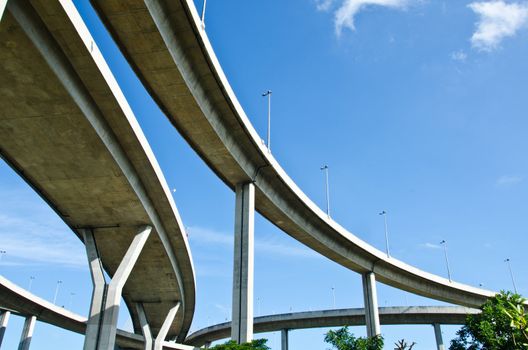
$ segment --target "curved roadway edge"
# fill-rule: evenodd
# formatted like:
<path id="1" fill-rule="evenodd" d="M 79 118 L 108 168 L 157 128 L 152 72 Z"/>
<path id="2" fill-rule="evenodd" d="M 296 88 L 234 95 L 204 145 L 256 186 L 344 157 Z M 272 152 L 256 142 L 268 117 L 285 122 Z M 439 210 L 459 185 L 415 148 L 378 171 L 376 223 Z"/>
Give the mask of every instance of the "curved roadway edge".
<path id="1" fill-rule="evenodd" d="M 355 308 L 353 309 L 340 309 L 282 314 L 258 317 L 254 321 L 254 333 L 261 333 L 279 331 L 285 329 L 292 330 L 299 329 L 350 326 L 359 326 L 365 324 L 364 308 Z M 438 306 L 421 306 L 417 307 L 383 307 L 379 309 L 380 323 L 384 325 L 421 325 L 444 324 L 454 325 L 463 324 L 468 314 L 477 314 L 481 310 L 462 307 Z M 189 335 L 185 342 L 190 345 L 199 347 L 207 343 L 230 337 L 231 323 L 226 322 L 199 330 Z"/>
<path id="2" fill-rule="evenodd" d="M 330 218 L 302 192 L 267 150 L 234 94 L 213 50 L 192 0 L 147 0 L 128 5 L 116 0 L 90 0 L 116 42 L 138 76 L 161 109 L 191 146 L 216 174 L 233 190 L 236 184 L 253 181 L 257 188 L 255 205 L 257 210 L 271 222 L 297 240 L 330 259 L 358 273 L 373 271 L 380 282 L 419 295 L 463 306 L 478 307 L 495 293 L 448 280 L 416 268 L 386 255 L 355 236 Z"/>
<path id="3" fill-rule="evenodd" d="M 136 332 L 140 327 L 133 303 L 143 301 L 139 296 L 157 287 L 158 294 L 172 295 L 170 303 L 181 300 L 183 312 L 179 312 L 167 336 L 184 340 L 192 321 L 195 305 L 195 278 L 191 255 L 182 221 L 160 168 L 140 127 L 117 82 L 72 2 L 68 0 L 52 1 L 32 1 L 10 0 L 1 22 L 6 38 L 1 52 L 11 60 L 5 78 L 12 77 L 10 94 L 0 98 L 5 111 L 0 148 L 2 158 L 31 185 L 79 237 L 77 229 L 86 228 L 104 229 L 107 234 L 98 236 L 110 248 L 98 247 L 110 253 L 102 257 L 110 276 L 120 262 L 110 255 L 123 252 L 123 237 L 118 241 L 109 234 L 121 230 L 133 231 L 145 216 L 156 230 L 156 239 L 150 238 L 150 249 L 159 246 L 162 250 L 149 252 L 149 260 L 145 260 L 145 250 L 138 263 L 156 261 L 157 265 L 148 267 L 164 275 L 136 276 L 137 265 L 124 289 L 123 297 L 129 307 Z M 102 202 L 114 193 L 120 199 L 133 197 L 119 192 L 123 188 L 112 188 L 116 180 L 97 180 L 103 171 L 97 167 L 91 170 L 96 184 L 103 184 L 108 187 L 92 188 L 84 193 L 95 192 L 92 201 L 79 206 L 75 200 L 79 193 L 61 193 L 67 184 L 76 184 L 78 190 L 87 185 L 73 169 L 55 169 L 53 174 L 42 174 L 46 161 L 44 156 L 35 162 L 34 158 L 41 149 L 32 149 L 34 156 L 24 148 L 40 144 L 49 146 L 48 140 L 59 151 L 53 155 L 59 157 L 82 146 L 86 147 L 72 158 L 82 162 L 81 155 L 88 155 L 88 161 L 97 166 L 107 165 L 107 153 L 114 161 L 107 170 L 117 179 L 124 177 L 135 200 L 143 207 L 143 214 L 128 223 L 98 227 L 82 221 L 89 216 L 95 222 L 102 219 L 97 214 L 115 213 L 125 217 L 138 208 L 135 202 L 127 200 L 129 207 L 114 208 L 115 202 Z M 16 22 L 20 23 L 27 36 L 38 44 L 26 56 L 35 54 L 34 67 L 42 67 L 40 54 L 50 67 L 31 78 L 31 69 L 21 72 L 14 71 L 22 65 L 9 50 L 30 49 L 26 37 L 21 45 L 13 41 L 13 33 L 22 38 Z M 28 78 L 35 83 L 46 81 L 43 77 L 52 70 L 55 76 L 46 79 L 50 93 L 39 91 L 40 95 L 31 97 L 34 103 L 22 108 L 16 102 L 14 84 L 28 84 Z M 78 130 L 55 130 L 41 122 L 40 129 L 29 123 L 54 116 L 54 123 L 69 112 L 72 116 L 64 118 L 70 123 L 80 110 L 86 119 L 77 124 Z M 163 323 L 167 310 L 162 310 L 170 300 L 160 301 L 159 297 L 151 300 L 147 314 L 155 329 Z M 58 79 L 72 100 L 57 100 L 64 90 L 55 92 L 52 88 Z M 86 136 L 86 140 L 77 139 L 71 148 L 63 144 L 73 136 Z M 47 103 L 52 112 L 38 111 L 38 103 Z M 31 130 L 49 134 L 40 139 L 29 134 Z M 69 166 L 72 159 L 51 164 Z M 141 289 L 131 290 L 128 285 L 142 285 Z M 29 125 L 35 129 L 17 129 L 20 125 Z M 22 151 L 27 158 L 21 160 L 16 152 Z M 76 208 L 82 210 L 64 212 L 64 208 Z M 81 128 L 90 124 L 93 129 L 86 131 Z M 30 119 L 22 113 L 33 113 Z M 102 153 L 100 144 L 107 149 Z M 98 140 L 89 138 L 97 134 Z M 19 132 L 23 137 L 16 141 Z M 56 198 L 65 198 L 61 203 Z M 148 281 L 139 281 L 146 276 Z"/>
<path id="4" fill-rule="evenodd" d="M 85 333 L 87 318 L 76 314 L 61 307 L 55 305 L 23 289 L 0 275 L 0 308 L 22 316 L 36 316 L 38 321 L 44 322 L 76 333 L 83 334 Z M 144 349 L 144 339 L 142 335 L 135 334 L 121 330 L 117 330 L 116 344 L 123 349 Z M 191 350 L 195 347 L 165 342 L 162 349 L 170 349 Z"/>

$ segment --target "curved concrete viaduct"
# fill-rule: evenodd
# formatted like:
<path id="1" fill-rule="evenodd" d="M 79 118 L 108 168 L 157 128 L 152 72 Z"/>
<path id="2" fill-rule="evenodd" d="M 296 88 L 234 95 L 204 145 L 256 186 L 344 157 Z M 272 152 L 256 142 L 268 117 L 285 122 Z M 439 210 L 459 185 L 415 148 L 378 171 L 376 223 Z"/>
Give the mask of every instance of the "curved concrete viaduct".
<path id="1" fill-rule="evenodd" d="M 0 39 L 0 152 L 2 158 L 45 200 L 86 245 L 95 287 L 90 319 L 116 318 L 121 294 L 128 306 L 136 333 L 140 333 L 147 322 L 154 337 L 163 330 L 169 339 L 184 340 L 191 323 L 195 306 L 195 280 L 192 260 L 182 222 L 160 168 L 134 115 L 104 59 L 71 1 L 26 0 L 9 0 L 1 18 Z M 113 279 L 106 283 L 100 264 Z"/>
<path id="2" fill-rule="evenodd" d="M 0 309 L 14 313 L 25 317 L 36 316 L 37 320 L 80 334 L 85 334 L 87 318 L 76 314 L 36 296 L 11 282 L 0 275 Z M 116 344 L 123 349 L 144 349 L 144 336 L 120 330 L 117 330 Z M 171 349 L 190 350 L 195 349 L 191 346 L 187 346 L 168 342 L 163 342 L 163 349 Z"/>
<path id="3" fill-rule="evenodd" d="M 242 188 L 247 184 L 255 184 L 255 207 L 264 217 L 294 238 L 316 251 L 341 265 L 368 277 L 372 285 L 374 274 L 377 280 L 391 286 L 426 297 L 468 307 L 477 307 L 495 293 L 459 283 L 425 272 L 386 255 L 363 241 L 331 219 L 301 191 L 268 151 L 250 122 L 229 84 L 216 57 L 192 0 L 147 0 L 128 3 L 116 0 L 91 0 L 100 16 L 125 56 L 153 98 L 185 139 L 214 172 L 231 188 L 242 194 L 252 190 Z M 373 304 L 368 309 L 375 309 Z"/>
<path id="4" fill-rule="evenodd" d="M 365 314 L 363 308 L 354 308 L 352 309 L 344 309 L 302 312 L 255 317 L 254 325 L 255 333 L 261 333 L 288 330 L 315 328 L 365 325 Z M 417 307 L 380 307 L 380 320 L 383 325 L 422 325 L 445 324 L 458 325 L 464 323 L 467 315 L 479 313 L 480 310 L 462 307 L 436 306 L 421 306 Z M 199 330 L 189 335 L 186 340 L 187 344 L 199 347 L 217 340 L 228 338 L 230 334 L 231 322 L 226 322 Z"/>

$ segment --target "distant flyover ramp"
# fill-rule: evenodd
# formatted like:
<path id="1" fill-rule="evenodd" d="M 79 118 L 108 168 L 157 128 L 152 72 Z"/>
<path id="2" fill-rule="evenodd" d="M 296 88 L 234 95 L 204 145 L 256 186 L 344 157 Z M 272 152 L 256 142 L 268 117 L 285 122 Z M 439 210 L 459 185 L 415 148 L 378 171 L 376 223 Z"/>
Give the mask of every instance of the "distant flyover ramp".
<path id="1" fill-rule="evenodd" d="M 255 333 L 275 332 L 276 331 L 315 328 L 350 326 L 359 326 L 365 324 L 364 308 L 352 308 L 350 309 L 341 309 L 290 313 L 256 317 L 254 321 L 254 327 Z M 379 312 L 381 325 L 431 325 L 435 324 L 450 325 L 464 324 L 467 314 L 478 314 L 480 310 L 462 307 L 440 306 L 415 306 L 413 307 L 380 307 Z M 226 322 L 198 330 L 189 335 L 185 342 L 190 345 L 199 347 L 211 342 L 230 337 L 231 322 Z"/>

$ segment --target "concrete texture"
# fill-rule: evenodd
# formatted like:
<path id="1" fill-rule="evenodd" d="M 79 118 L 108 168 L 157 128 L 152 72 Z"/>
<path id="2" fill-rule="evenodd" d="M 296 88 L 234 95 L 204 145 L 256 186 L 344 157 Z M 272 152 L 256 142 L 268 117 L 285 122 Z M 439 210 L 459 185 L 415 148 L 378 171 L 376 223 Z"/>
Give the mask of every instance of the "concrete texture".
<path id="1" fill-rule="evenodd" d="M 289 346 L 289 330 L 287 329 L 282 329 L 281 332 L 281 350 L 288 350 Z"/>
<path id="2" fill-rule="evenodd" d="M 362 286 L 364 299 L 365 315 L 365 319 L 367 334 L 368 337 L 373 337 L 377 335 L 381 334 L 377 294 L 375 274 L 370 272 L 371 273 L 364 273 L 362 276 Z"/>
<path id="3" fill-rule="evenodd" d="M 339 264 L 359 273 L 374 272 L 378 281 L 415 294 L 460 305 L 477 307 L 495 293 L 457 283 L 423 271 L 390 257 L 369 245 L 331 219 L 301 191 L 268 151 L 243 110 L 225 76 L 202 26 L 199 16 L 192 0 L 136 0 L 124 2 L 117 0 L 91 0 L 100 16 L 138 76 L 161 109 L 190 145 L 217 175 L 234 191 L 237 184 L 254 181 L 256 192 L 255 206 L 260 213 L 292 237 Z"/>
<path id="4" fill-rule="evenodd" d="M 9 311 L 0 311 L 0 349 L 2 344 L 5 333 L 7 329 L 8 323 L 10 316 L 11 312 Z"/>
<path id="5" fill-rule="evenodd" d="M 81 334 L 85 334 L 87 318 L 76 314 L 43 299 L 38 297 L 0 276 L 0 314 L 8 310 L 12 313 L 25 317 L 34 315 L 38 316 L 38 320 L 67 330 Z M 117 330 L 116 344 L 123 349 L 145 349 L 144 340 L 143 336 L 131 333 L 121 330 Z M 163 349 L 196 350 L 193 346 L 184 345 L 166 341 L 163 344 Z"/>
<path id="6" fill-rule="evenodd" d="M 436 342 L 437 346 L 437 350 L 445 350 L 441 328 L 441 325 L 437 323 L 436 323 L 434 324 L 433 324 Z"/>
<path id="7" fill-rule="evenodd" d="M 37 316 L 27 316 L 24 323 L 22 332 L 19 344 L 18 350 L 29 350 L 37 318 L 35 317 Z"/>
<path id="8" fill-rule="evenodd" d="M 254 209 L 255 191 L 253 183 L 237 184 L 236 191 L 234 246 L 233 280 L 232 295 L 232 316 L 231 339 L 235 341 L 239 344 L 249 342 L 253 339 L 253 300 L 254 278 Z"/>
<path id="9" fill-rule="evenodd" d="M 355 309 L 347 309 L 316 311 L 284 314 L 257 317 L 254 321 L 254 333 L 261 333 L 279 331 L 286 329 L 290 330 L 310 328 L 339 327 L 346 325 L 353 326 L 365 325 L 365 316 L 363 307 Z M 458 325 L 463 324 L 467 315 L 479 313 L 479 310 L 464 307 L 428 306 L 418 307 L 383 307 L 379 309 L 380 319 L 381 324 L 388 325 L 421 324 L 431 325 L 436 323 Z M 227 322 L 205 328 L 192 333 L 185 341 L 186 345 L 201 346 L 207 343 L 229 337 L 231 324 Z"/>
<path id="10" fill-rule="evenodd" d="M 92 229 L 106 271 L 113 277 L 139 225 L 153 226 L 153 232 L 123 290 L 123 296 L 130 310 L 135 331 L 139 333 L 141 328 L 133 302 L 142 301 L 153 333 L 157 334 L 168 312 L 176 301 L 182 301 L 182 306 L 170 329 L 168 337 L 184 338 L 191 324 L 195 303 L 195 278 L 186 235 L 166 182 L 147 142 L 129 106 L 98 49 L 72 3 L 40 0 L 31 1 L 9 0 L 0 27 L 0 109 L 0 153 L 3 159 L 29 183 L 82 240 L 81 229 Z"/>

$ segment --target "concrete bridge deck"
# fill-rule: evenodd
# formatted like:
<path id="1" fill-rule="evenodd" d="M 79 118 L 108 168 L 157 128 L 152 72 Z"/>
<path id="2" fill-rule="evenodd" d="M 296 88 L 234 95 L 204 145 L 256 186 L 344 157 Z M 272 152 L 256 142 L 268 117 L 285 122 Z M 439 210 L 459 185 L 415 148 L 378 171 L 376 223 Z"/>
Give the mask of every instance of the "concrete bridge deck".
<path id="1" fill-rule="evenodd" d="M 29 292 L 0 276 L 0 309 L 6 310 L 23 317 L 32 316 L 36 316 L 38 320 L 79 334 L 85 334 L 87 318 L 55 305 Z M 116 344 L 122 349 L 144 349 L 144 336 L 121 330 L 117 330 Z M 193 350 L 195 347 L 168 342 L 164 342 L 163 349 Z"/>
<path id="2" fill-rule="evenodd" d="M 90 0 L 125 56 L 153 98 L 172 123 L 191 146 L 216 174 L 233 190 L 237 185 L 251 182 L 255 184 L 255 208 L 266 218 L 285 232 L 305 245 L 343 266 L 359 273 L 374 272 L 377 280 L 393 287 L 423 296 L 463 306 L 477 307 L 495 293 L 448 280 L 426 272 L 393 258 L 371 246 L 335 222 L 304 194 L 268 151 L 240 105 L 216 57 L 192 0 L 137 0 L 124 2 L 117 0 Z"/>
<path id="3" fill-rule="evenodd" d="M 261 333 L 288 330 L 315 328 L 365 325 L 365 314 L 363 308 L 327 310 L 281 314 L 258 317 L 254 319 L 254 333 Z M 467 314 L 479 314 L 480 310 L 462 307 L 438 306 L 415 306 L 411 307 L 380 307 L 379 312 L 381 325 L 425 325 L 442 324 L 457 325 L 464 324 Z M 196 331 L 188 336 L 186 343 L 197 347 L 221 339 L 228 338 L 230 334 L 231 322 L 225 322 Z"/>
<path id="4" fill-rule="evenodd" d="M 55 211 L 82 241 L 82 230 L 92 230 L 105 270 L 112 277 L 140 225 L 150 225 L 152 231 L 123 290 L 123 297 L 130 310 L 135 331 L 140 333 L 140 324 L 134 303 L 142 302 L 154 336 L 158 332 L 169 311 L 178 300 L 182 304 L 168 332 L 168 338 L 184 339 L 191 324 L 195 306 L 195 277 L 186 235 L 174 201 L 153 153 L 117 83 L 72 2 L 68 1 L 27 0 L 9 0 L 0 24 L 0 155 Z"/>

